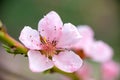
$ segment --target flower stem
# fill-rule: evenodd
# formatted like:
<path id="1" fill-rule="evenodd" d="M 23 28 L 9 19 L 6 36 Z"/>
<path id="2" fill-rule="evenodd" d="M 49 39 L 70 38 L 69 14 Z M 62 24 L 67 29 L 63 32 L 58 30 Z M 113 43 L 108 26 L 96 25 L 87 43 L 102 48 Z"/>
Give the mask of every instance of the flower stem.
<path id="1" fill-rule="evenodd" d="M 22 44 L 11 37 L 7 32 L 4 26 L 0 20 L 0 41 L 4 44 L 6 45 L 14 51 L 12 52 L 18 52 L 14 54 L 27 54 L 28 49 L 22 45 Z"/>
<path id="2" fill-rule="evenodd" d="M 52 72 L 56 72 L 66 76 L 72 80 L 80 80 L 76 74 L 74 73 L 67 73 L 62 71 L 55 67 L 54 66 L 51 70 Z"/>

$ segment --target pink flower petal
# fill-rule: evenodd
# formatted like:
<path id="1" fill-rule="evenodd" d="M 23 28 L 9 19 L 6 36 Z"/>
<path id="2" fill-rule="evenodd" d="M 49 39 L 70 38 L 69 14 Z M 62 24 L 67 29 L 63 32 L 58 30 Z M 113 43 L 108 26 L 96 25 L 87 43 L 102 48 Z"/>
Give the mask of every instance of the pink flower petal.
<path id="1" fill-rule="evenodd" d="M 94 33 L 91 27 L 90 27 L 86 25 L 80 25 L 79 27 L 78 25 L 78 30 L 80 34 L 85 38 L 83 39 L 92 38 L 94 37 Z"/>
<path id="2" fill-rule="evenodd" d="M 91 55 L 91 51 L 92 47 L 94 44 L 93 45 L 94 41 L 95 40 L 89 39 L 85 40 L 84 37 L 85 36 L 83 36 L 80 41 L 73 46 L 73 49 L 78 50 L 83 50 L 84 53 L 86 57 L 92 56 Z"/>
<path id="3" fill-rule="evenodd" d="M 40 45 L 41 42 L 40 41 L 39 33 L 35 30 L 29 27 L 30 26 L 25 26 L 21 32 L 19 39 L 26 47 L 30 49 L 34 49 L 39 50 L 41 48 Z"/>
<path id="4" fill-rule="evenodd" d="M 44 18 L 40 20 L 38 26 L 38 30 L 42 36 L 43 36 L 48 40 L 53 41 L 54 40 L 58 40 L 58 39 L 60 36 L 63 24 L 60 17 L 59 16 L 56 12 L 52 11 L 50 12 L 45 16 L 44 17 Z"/>
<path id="5" fill-rule="evenodd" d="M 29 65 L 30 69 L 34 72 L 42 72 L 53 67 L 53 62 L 43 55 L 40 55 L 42 54 L 38 51 L 29 50 L 28 53 Z"/>
<path id="6" fill-rule="evenodd" d="M 117 80 L 114 78 L 118 77 L 120 71 L 120 67 L 116 62 L 112 61 L 108 61 L 108 62 L 103 63 L 101 67 L 102 77 L 103 79 L 101 80 Z"/>
<path id="7" fill-rule="evenodd" d="M 91 58 L 95 61 L 99 62 L 103 62 L 107 61 L 111 59 L 113 55 L 113 51 L 111 47 L 102 41 L 96 41 L 93 45 L 93 49 L 91 51 L 92 55 L 91 53 Z"/>
<path id="8" fill-rule="evenodd" d="M 73 52 L 71 51 L 63 51 L 65 52 L 61 52 L 57 55 L 54 55 L 53 58 L 54 63 L 56 67 L 57 67 L 61 70 L 67 72 L 73 72 L 77 70 L 81 67 L 83 62 L 81 58 Z"/>
<path id="9" fill-rule="evenodd" d="M 94 32 L 93 31 L 89 26 L 85 25 L 81 25 L 77 27 L 78 30 L 82 37 L 80 41 L 79 42 L 75 44 L 73 48 L 79 50 L 83 50 L 85 55 L 88 57 L 92 54 L 90 53 L 91 51 L 92 45 L 93 47 L 94 39 Z"/>
<path id="10" fill-rule="evenodd" d="M 62 48 L 71 48 L 71 46 L 80 41 L 81 37 L 81 36 L 78 31 L 76 27 L 70 23 L 66 23 L 68 24 L 64 24 L 62 32 L 62 35 L 59 40 L 56 46 Z"/>

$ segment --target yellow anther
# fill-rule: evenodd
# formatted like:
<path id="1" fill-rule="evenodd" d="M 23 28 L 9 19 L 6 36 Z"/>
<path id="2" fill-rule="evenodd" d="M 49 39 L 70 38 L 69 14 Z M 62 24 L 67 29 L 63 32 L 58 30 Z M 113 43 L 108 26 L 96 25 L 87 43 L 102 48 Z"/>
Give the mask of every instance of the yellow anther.
<path id="1" fill-rule="evenodd" d="M 44 44 L 48 43 L 47 42 L 47 40 L 44 36 L 43 38 L 40 34 L 40 41 Z"/>

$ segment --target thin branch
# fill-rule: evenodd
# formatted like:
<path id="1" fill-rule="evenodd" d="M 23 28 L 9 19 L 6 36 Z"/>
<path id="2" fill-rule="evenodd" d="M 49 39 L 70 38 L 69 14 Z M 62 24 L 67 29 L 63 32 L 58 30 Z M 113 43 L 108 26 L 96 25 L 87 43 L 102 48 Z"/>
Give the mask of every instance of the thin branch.
<path id="1" fill-rule="evenodd" d="M 6 30 L 4 25 L 3 25 L 1 21 L 0 22 L 0 40 L 3 44 L 7 45 L 10 49 L 14 51 L 14 53 L 19 54 L 27 54 L 28 49 L 19 42 L 14 39 L 9 35 L 8 34 Z"/>

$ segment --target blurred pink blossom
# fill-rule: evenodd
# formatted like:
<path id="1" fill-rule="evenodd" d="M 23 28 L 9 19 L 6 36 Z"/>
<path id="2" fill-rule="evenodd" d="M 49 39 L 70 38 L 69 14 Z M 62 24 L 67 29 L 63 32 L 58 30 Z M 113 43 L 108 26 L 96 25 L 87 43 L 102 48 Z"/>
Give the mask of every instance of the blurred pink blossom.
<path id="1" fill-rule="evenodd" d="M 112 49 L 109 45 L 104 42 L 99 40 L 100 41 L 95 41 L 93 44 L 91 52 L 91 56 L 92 60 L 96 61 L 97 62 L 105 62 L 111 60 L 113 55 L 113 50 Z"/>
<path id="2" fill-rule="evenodd" d="M 54 65 L 61 70 L 67 72 L 73 72 L 77 70 L 81 67 L 82 63 L 83 63 L 81 58 L 72 51 L 70 50 L 73 44 L 74 44 L 79 41 L 80 41 L 81 37 L 81 36 L 75 26 L 70 23 L 63 24 L 60 17 L 59 16 L 56 12 L 52 11 L 51 11 L 39 21 L 38 27 L 38 31 L 33 29 L 28 26 L 25 26 L 21 32 L 19 39 L 29 50 L 28 53 L 29 65 L 30 69 L 34 72 L 42 72 L 53 67 Z"/>
<path id="3" fill-rule="evenodd" d="M 78 26 L 78 30 L 79 32 L 82 36 L 81 41 L 80 39 L 79 43 L 75 44 L 73 48 L 75 48 L 77 50 L 81 50 L 84 54 L 84 56 L 88 57 L 92 54 L 90 52 L 92 47 L 91 47 L 93 43 L 94 39 L 94 32 L 93 31 L 89 26 L 85 25 L 80 25 L 82 26 Z M 81 57 L 82 57 L 82 56 L 81 55 Z"/>
<path id="4" fill-rule="evenodd" d="M 72 47 L 76 50 L 76 54 L 77 52 L 81 57 L 81 58 L 85 56 L 85 57 L 90 58 L 95 61 L 98 62 L 103 62 L 107 61 L 111 59 L 113 55 L 113 51 L 111 47 L 109 45 L 102 41 L 98 41 L 94 39 L 94 33 L 92 29 L 93 28 L 88 27 L 90 26 L 84 25 L 80 25 L 82 26 L 78 26 L 78 30 L 79 32 L 82 36 L 82 39 L 79 41 L 80 42 L 74 45 L 76 46 Z"/>
<path id="5" fill-rule="evenodd" d="M 120 70 L 120 65 L 113 61 L 109 61 L 104 63 L 101 65 L 101 68 L 102 80 L 114 80 L 118 77 Z"/>

